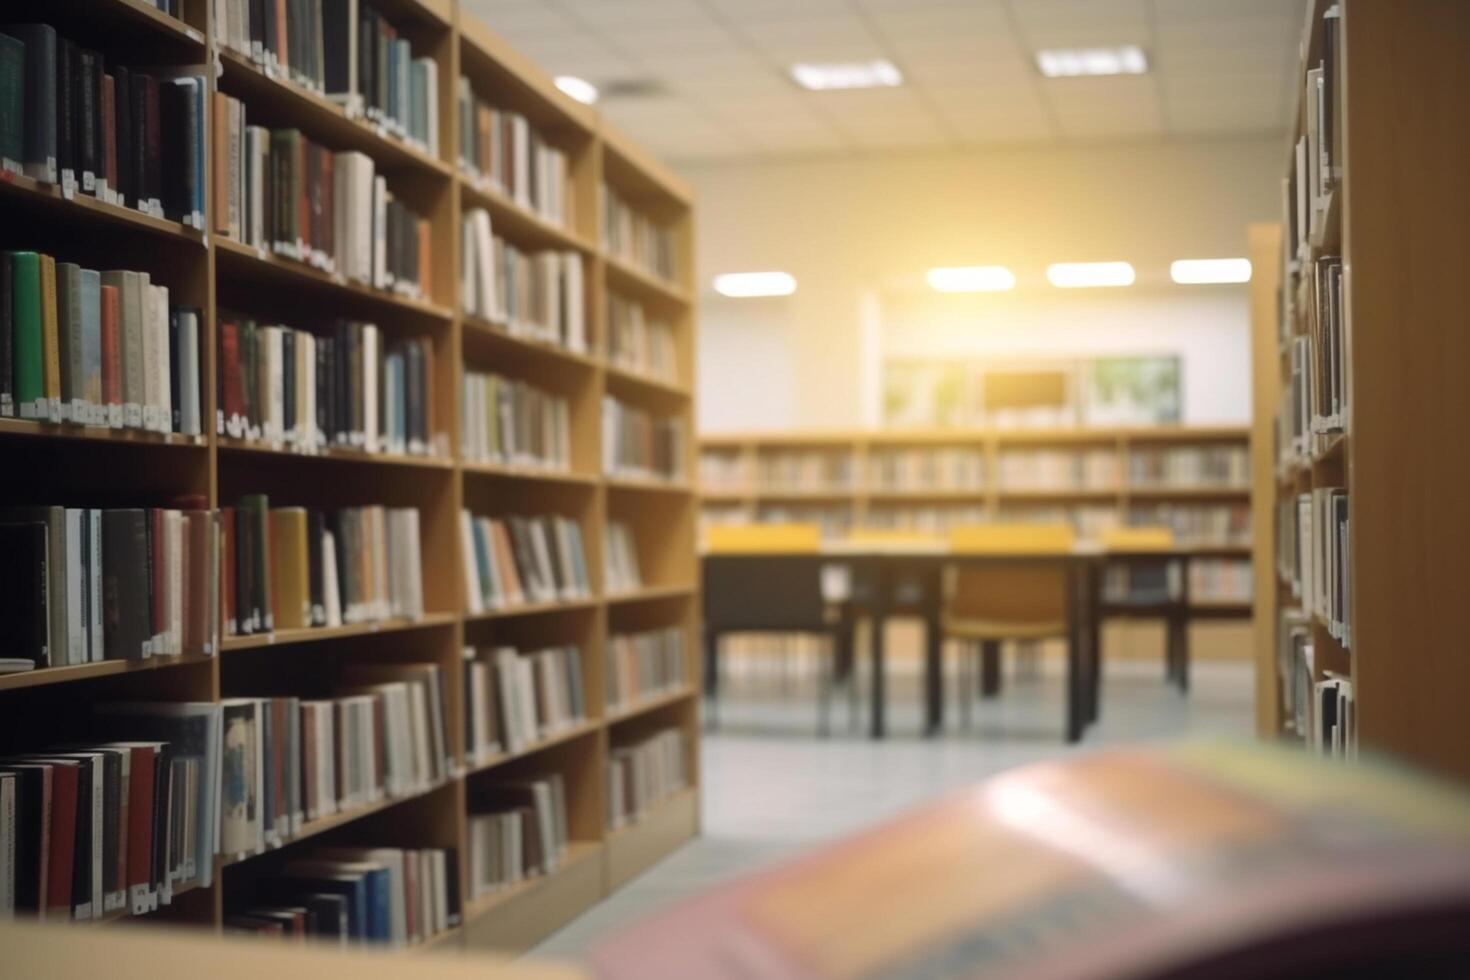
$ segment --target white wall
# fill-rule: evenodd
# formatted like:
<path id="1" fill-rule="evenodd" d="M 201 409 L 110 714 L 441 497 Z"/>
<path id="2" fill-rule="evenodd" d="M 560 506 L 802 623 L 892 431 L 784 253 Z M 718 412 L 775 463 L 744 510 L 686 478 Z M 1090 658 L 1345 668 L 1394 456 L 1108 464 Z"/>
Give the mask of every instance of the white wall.
<path id="1" fill-rule="evenodd" d="M 1185 421 L 1245 421 L 1250 413 L 1246 287 L 1179 287 L 1167 281 L 1172 259 L 1246 255 L 1246 224 L 1275 217 L 1282 143 L 1272 138 L 813 159 L 683 169 L 696 188 L 700 295 L 699 420 L 702 429 L 858 427 L 864 423 L 864 391 L 881 345 L 932 354 L 1030 356 L 1053 352 L 1180 353 L 1185 365 Z M 1018 274 L 1018 289 L 1002 296 L 923 298 L 922 273 L 932 265 L 1005 264 Z M 1130 260 L 1139 273 L 1136 287 L 1065 294 L 1044 283 L 1044 269 L 1052 261 Z M 706 286 L 715 272 L 789 270 L 800 283 L 796 295 L 778 300 L 735 301 L 716 296 Z M 864 296 L 882 327 L 864 332 Z"/>

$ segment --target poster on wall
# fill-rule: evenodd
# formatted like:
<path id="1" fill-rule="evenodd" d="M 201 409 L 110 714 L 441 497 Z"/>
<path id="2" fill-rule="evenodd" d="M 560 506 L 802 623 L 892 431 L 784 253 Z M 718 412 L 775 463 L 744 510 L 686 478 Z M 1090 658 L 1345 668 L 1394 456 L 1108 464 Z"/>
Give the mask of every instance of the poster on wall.
<path id="1" fill-rule="evenodd" d="M 1101 357 L 1088 361 L 1082 410 L 1083 424 L 1096 427 L 1117 427 L 1179 424 L 1182 419 L 1182 374 L 1180 358 L 1176 355 L 1166 356 L 1137 356 Z"/>
<path id="2" fill-rule="evenodd" d="M 938 428 L 971 425 L 967 418 L 969 401 L 966 391 L 967 372 L 965 363 L 958 361 L 890 361 L 885 364 L 883 383 L 883 421 L 886 426 L 906 428 L 933 427 Z"/>

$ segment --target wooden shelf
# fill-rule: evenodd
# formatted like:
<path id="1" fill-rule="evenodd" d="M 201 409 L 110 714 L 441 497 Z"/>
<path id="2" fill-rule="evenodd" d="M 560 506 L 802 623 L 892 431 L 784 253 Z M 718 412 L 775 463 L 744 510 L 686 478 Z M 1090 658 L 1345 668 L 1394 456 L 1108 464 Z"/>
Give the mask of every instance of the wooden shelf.
<path id="1" fill-rule="evenodd" d="M 610 490 L 648 492 L 674 494 L 688 494 L 693 492 L 693 485 L 687 481 L 672 481 L 659 478 L 624 475 L 604 477 L 605 484 Z"/>
<path id="2" fill-rule="evenodd" d="M 527 247 L 564 250 L 576 250 L 588 255 L 596 253 L 596 247 L 573 230 L 557 225 L 530 211 L 502 192 L 486 183 L 477 182 L 465 174 L 460 176 L 462 206 L 466 208 L 481 207 L 490 212 L 494 233 L 505 237 L 512 242 Z"/>
<path id="3" fill-rule="evenodd" d="M 448 178 L 455 172 L 448 164 L 387 133 L 364 118 L 351 118 L 340 105 L 283 77 L 272 77 L 250 60 L 232 50 L 220 49 L 218 55 L 223 70 L 220 89 L 246 102 L 247 113 L 258 112 L 264 107 L 269 114 L 288 116 L 313 139 L 333 150 L 360 150 L 373 158 L 379 170 L 411 169 Z"/>
<path id="4" fill-rule="evenodd" d="M 482 462 L 463 462 L 461 468 L 465 474 L 497 478 L 527 480 L 555 484 L 592 487 L 600 483 L 600 478 L 594 475 L 572 471 L 555 470 L 523 465 Z"/>
<path id="5" fill-rule="evenodd" d="M 524 603 L 476 613 L 466 613 L 463 618 L 466 623 L 502 619 L 553 614 L 563 612 L 581 611 L 597 607 L 601 602 L 596 598 L 564 600 L 538 603 Z"/>
<path id="6" fill-rule="evenodd" d="M 1122 489 L 1085 488 L 1039 488 L 1002 488 L 997 491 L 998 495 L 1002 500 L 1031 501 L 1107 501 L 1114 500 L 1123 494 Z"/>
<path id="7" fill-rule="evenodd" d="M 332 447 L 315 452 L 303 452 L 262 443 L 217 436 L 218 449 L 223 453 L 256 454 L 311 461 L 346 462 L 362 464 L 442 470 L 454 468 L 454 460 L 444 457 L 388 453 L 372 453 L 348 448 Z"/>
<path id="8" fill-rule="evenodd" d="M 605 721 L 611 725 L 642 716 L 672 704 L 678 703 L 695 696 L 697 692 L 687 685 L 680 688 L 643 698 L 627 706 L 609 710 Z"/>
<path id="9" fill-rule="evenodd" d="M 427 613 L 420 619 L 392 619 L 330 627 L 316 627 L 285 629 L 268 632 L 224 637 L 221 641 L 222 652 L 228 652 L 314 642 L 322 642 L 351 637 L 415 630 L 450 625 L 456 622 L 457 617 L 452 613 Z"/>
<path id="10" fill-rule="evenodd" d="M 1128 486 L 1123 492 L 1132 497 L 1180 499 L 1197 499 L 1248 498 L 1252 492 L 1250 487 L 1221 486 L 1217 487 L 1188 486 L 1174 487 L 1146 486 Z"/>
<path id="11" fill-rule="evenodd" d="M 597 360 L 589 354 L 581 353 L 547 342 L 515 334 L 502 325 L 470 315 L 462 315 L 461 320 L 467 344 L 473 343 L 486 346 L 490 350 L 510 351 L 533 358 L 541 358 L 553 362 L 576 366 L 590 371 L 598 366 Z"/>
<path id="12" fill-rule="evenodd" d="M 452 311 L 436 304 L 403 296 L 330 274 L 293 259 L 278 256 L 268 250 L 255 248 L 217 235 L 213 240 L 220 267 L 234 277 L 258 277 L 263 282 L 287 286 L 307 284 L 325 290 L 351 296 L 378 306 L 385 312 L 396 311 L 447 323 L 454 317 Z"/>
<path id="13" fill-rule="evenodd" d="M 120 227 L 204 247 L 204 237 L 202 232 L 180 222 L 152 216 L 132 208 L 106 202 L 79 190 L 69 198 L 64 195 L 61 186 L 0 170 L 0 204 L 8 208 L 14 205 L 31 206 L 46 213 L 106 223 Z"/>
<path id="14" fill-rule="evenodd" d="M 611 291 L 661 303 L 688 306 L 691 301 L 688 293 L 680 286 L 662 279 L 604 250 L 603 259 L 607 275 L 608 287 Z"/>
<path id="15" fill-rule="evenodd" d="M 630 591 L 606 594 L 604 601 L 609 605 L 633 603 L 688 596 L 696 592 L 697 588 L 693 585 L 667 585 L 665 586 L 648 586 Z"/>
<path id="16" fill-rule="evenodd" d="M 579 721 L 513 752 L 502 752 L 488 759 L 477 761 L 466 767 L 466 776 L 472 776 L 492 770 L 507 763 L 534 755 L 553 747 L 578 739 L 602 729 L 601 723 L 595 719 Z"/>
<path id="17" fill-rule="evenodd" d="M 102 677 L 210 663 L 215 659 L 211 656 L 156 656 L 138 660 L 107 660 L 85 664 L 42 668 L 24 672 L 0 674 L 0 691 L 20 689 L 68 683 Z"/>
<path id="18" fill-rule="evenodd" d="M 559 866 L 550 873 L 526 878 L 515 884 L 472 900 L 465 906 L 463 918 L 466 926 L 517 901 L 532 892 L 544 887 L 550 881 L 568 872 L 582 863 L 600 856 L 603 844 L 598 841 L 573 841 L 568 842 L 567 852 Z"/>
<path id="19" fill-rule="evenodd" d="M 135 429 L 114 429 L 95 426 L 4 418 L 0 420 L 0 437 L 14 437 L 32 439 L 89 441 L 177 449 L 206 449 L 208 444 L 205 436 L 193 436 L 174 433 L 159 433 Z"/>
<path id="20" fill-rule="evenodd" d="M 636 395 L 640 393 L 650 393 L 655 396 L 666 398 L 686 399 L 690 397 L 691 393 L 688 387 L 674 380 L 664 378 L 619 366 L 609 362 L 604 362 L 604 370 L 611 389 L 619 389 Z"/>

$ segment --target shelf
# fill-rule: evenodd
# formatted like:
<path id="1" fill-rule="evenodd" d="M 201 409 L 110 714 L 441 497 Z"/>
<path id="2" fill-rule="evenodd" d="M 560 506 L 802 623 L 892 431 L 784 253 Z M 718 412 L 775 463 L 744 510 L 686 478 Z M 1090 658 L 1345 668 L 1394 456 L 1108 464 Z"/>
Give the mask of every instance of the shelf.
<path id="1" fill-rule="evenodd" d="M 525 603 L 477 613 L 466 613 L 463 618 L 466 623 L 529 616 L 547 615 L 560 612 L 581 611 L 597 607 L 601 602 L 595 598 L 578 599 L 536 603 Z"/>
<path id="2" fill-rule="evenodd" d="M 576 472 L 540 468 L 526 465 L 466 461 L 461 463 L 461 469 L 467 475 L 471 475 L 495 478 L 522 479 L 557 484 L 591 487 L 596 486 L 601 480 L 596 475 Z"/>
<path id="3" fill-rule="evenodd" d="M 1249 498 L 1251 491 L 1250 486 L 1190 487 L 1151 487 L 1130 486 L 1123 491 L 1128 497 L 1193 499 Z"/>
<path id="4" fill-rule="evenodd" d="M 689 389 L 676 381 L 616 365 L 611 362 L 604 362 L 604 370 L 609 383 L 609 388 L 619 388 L 629 391 L 636 396 L 641 393 L 645 393 L 668 399 L 685 400 L 692 396 Z"/>
<path id="5" fill-rule="evenodd" d="M 453 624 L 457 619 L 452 613 L 427 613 L 420 619 L 393 619 L 329 627 L 312 627 L 276 630 L 271 632 L 223 637 L 221 644 L 222 651 L 227 652 L 323 641 L 374 634 L 429 628 Z"/>
<path id="6" fill-rule="evenodd" d="M 547 882 L 567 873 L 582 862 L 595 857 L 601 853 L 603 846 L 599 841 L 568 841 L 566 856 L 556 869 L 550 873 L 527 878 L 515 884 L 468 901 L 464 910 L 463 919 L 466 926 L 495 910 L 499 909 L 544 886 Z"/>
<path id="7" fill-rule="evenodd" d="M 992 489 L 978 487 L 969 489 L 935 489 L 929 490 L 907 489 L 880 489 L 863 491 L 859 493 L 873 501 L 888 502 L 913 500 L 926 501 L 982 501 Z"/>
<path id="8" fill-rule="evenodd" d="M 750 502 L 759 495 L 755 490 L 738 490 L 720 489 L 706 490 L 702 489 L 698 491 L 702 502 L 713 503 L 745 503 Z"/>
<path id="9" fill-rule="evenodd" d="M 477 182 L 461 171 L 459 179 L 461 190 L 462 207 L 482 207 L 490 212 L 493 232 L 513 242 L 560 250 L 574 249 L 590 256 L 596 251 L 594 244 L 572 230 L 555 224 L 525 208 L 500 190 Z"/>
<path id="10" fill-rule="evenodd" d="M 609 475 L 604 478 L 605 485 L 611 490 L 638 491 L 675 494 L 693 493 L 693 485 L 686 481 L 671 481 L 658 478 L 623 475 Z"/>
<path id="11" fill-rule="evenodd" d="M 691 301 L 687 292 L 677 285 L 662 279 L 604 250 L 603 255 L 609 290 L 620 294 L 635 293 L 644 298 L 651 298 L 657 301 L 685 306 L 689 306 Z"/>
<path id="12" fill-rule="evenodd" d="M 244 440 L 218 437 L 217 446 L 222 453 L 257 455 L 306 460 L 338 462 L 442 470 L 453 469 L 454 460 L 443 457 L 382 453 L 369 453 L 359 450 L 334 447 L 315 452 L 305 452 Z"/>
<path id="13" fill-rule="evenodd" d="M 402 796 L 385 799 L 346 811 L 341 811 L 313 821 L 303 823 L 299 831 L 276 846 L 268 846 L 264 849 L 232 855 L 216 855 L 216 871 L 240 864 L 330 831 L 365 817 L 413 800 L 421 799 L 454 782 L 455 778 L 449 778 L 417 791 Z"/>
<path id="14" fill-rule="evenodd" d="M 603 727 L 597 720 L 584 720 L 512 752 L 502 752 L 489 759 L 475 762 L 467 766 L 466 775 L 471 776 L 488 771 L 513 761 L 518 760 L 598 731 Z"/>
<path id="15" fill-rule="evenodd" d="M 194 436 L 171 433 L 166 434 L 136 429 L 114 429 L 95 426 L 4 418 L 0 420 L 0 437 L 15 437 L 31 439 L 68 440 L 86 441 L 180 449 L 207 449 L 206 436 Z"/>
<path id="16" fill-rule="evenodd" d="M 60 186 L 0 170 L 0 200 L 7 204 L 28 204 L 51 213 L 98 221 L 204 247 L 205 239 L 203 232 L 176 221 L 155 217 L 132 208 L 106 202 L 79 190 L 69 199 L 64 195 Z"/>
<path id="17" fill-rule="evenodd" d="M 633 822 L 609 832 L 605 843 L 608 887 L 617 888 L 665 857 L 699 832 L 699 795 L 696 787 L 688 787 L 674 793 L 657 803 Z"/>
<path id="18" fill-rule="evenodd" d="M 452 319 L 452 311 L 433 303 L 409 298 L 330 274 L 298 261 L 278 256 L 266 249 L 259 249 L 217 235 L 214 239 L 218 267 L 222 274 L 260 277 L 264 281 L 286 286 L 308 284 L 343 295 L 350 295 L 379 306 L 384 310 L 405 312 L 447 323 Z"/>
<path id="19" fill-rule="evenodd" d="M 1079 500 L 1102 501 L 1114 501 L 1124 493 L 1120 488 L 1105 489 L 1093 488 L 1001 488 L 996 491 L 1002 503 L 1008 499 L 1026 501 L 1074 501 Z"/>
<path id="20" fill-rule="evenodd" d="M 214 657 L 207 655 L 189 656 L 156 656 L 138 660 L 106 660 L 93 663 L 43 668 L 16 673 L 0 674 L 0 691 L 11 690 L 67 683 L 123 674 L 209 663 Z"/>
<path id="21" fill-rule="evenodd" d="M 793 489 L 761 488 L 750 495 L 759 500 L 791 501 L 796 500 L 825 501 L 845 501 L 858 495 L 858 490 L 833 488 L 829 489 Z"/>
<path id="22" fill-rule="evenodd" d="M 647 714 L 664 707 L 681 702 L 695 696 L 696 692 L 692 686 L 687 685 L 678 689 L 640 699 L 630 706 L 614 710 L 608 710 L 606 717 L 607 724 L 612 725 Z"/>
<path id="23" fill-rule="evenodd" d="M 247 58 L 232 50 L 220 48 L 216 54 L 223 69 L 219 89 L 246 102 L 247 115 L 253 118 L 279 116 L 305 131 L 307 136 L 333 150 L 359 150 L 373 157 L 377 169 L 415 169 L 448 179 L 455 172 L 450 165 L 388 134 L 380 127 L 363 118 L 351 118 L 342 106 L 285 78 L 271 76 Z"/>
<path id="24" fill-rule="evenodd" d="M 505 351 L 518 353 L 591 370 L 597 367 L 598 363 L 594 357 L 547 342 L 514 334 L 502 325 L 471 315 L 466 314 L 461 317 L 466 344 L 479 343 Z"/>
<path id="25" fill-rule="evenodd" d="M 697 591 L 694 585 L 669 585 L 667 586 L 649 586 L 630 591 L 607 594 L 604 600 L 608 605 L 633 603 L 688 596 Z"/>
<path id="26" fill-rule="evenodd" d="M 1231 601 L 1192 601 L 1189 605 L 1188 612 L 1190 616 L 1199 616 L 1215 618 L 1248 618 L 1252 616 L 1254 611 L 1253 604 L 1249 602 Z"/>

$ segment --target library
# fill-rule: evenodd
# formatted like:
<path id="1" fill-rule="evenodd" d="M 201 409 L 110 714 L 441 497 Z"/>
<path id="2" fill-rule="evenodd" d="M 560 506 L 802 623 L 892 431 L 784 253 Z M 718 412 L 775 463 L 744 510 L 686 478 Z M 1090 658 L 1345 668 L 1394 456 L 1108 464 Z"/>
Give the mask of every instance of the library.
<path id="1" fill-rule="evenodd" d="M 15 0 L 0 9 L 0 887 L 0 976 L 18 978 L 604 978 L 614 980 L 1470 976 L 1470 671 L 1458 615 L 1467 591 L 1470 255 L 1470 3 L 1426 0 Z"/>

